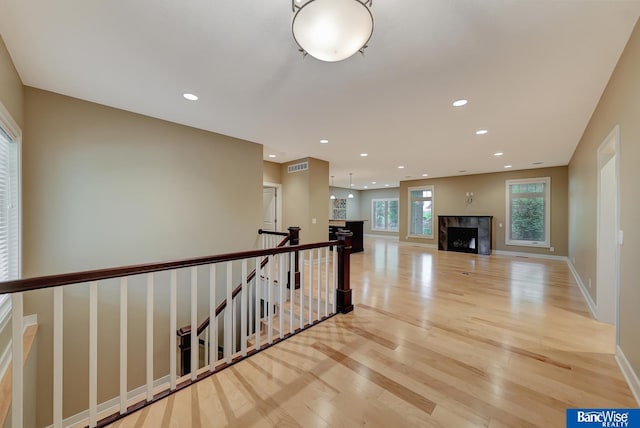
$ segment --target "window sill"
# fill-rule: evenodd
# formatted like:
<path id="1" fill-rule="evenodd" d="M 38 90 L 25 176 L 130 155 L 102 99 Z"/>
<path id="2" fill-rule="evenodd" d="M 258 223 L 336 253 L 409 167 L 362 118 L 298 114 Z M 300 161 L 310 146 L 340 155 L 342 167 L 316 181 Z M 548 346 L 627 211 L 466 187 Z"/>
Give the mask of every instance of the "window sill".
<path id="1" fill-rule="evenodd" d="M 551 244 L 544 242 L 539 242 L 517 241 L 509 241 L 504 243 L 506 244 L 504 245 L 511 246 L 518 246 L 525 247 L 542 248 L 547 249 L 551 248 Z"/>
<path id="2" fill-rule="evenodd" d="M 431 240 L 435 239 L 433 235 L 429 236 L 425 235 L 408 235 L 407 234 L 406 239 L 426 239 Z"/>

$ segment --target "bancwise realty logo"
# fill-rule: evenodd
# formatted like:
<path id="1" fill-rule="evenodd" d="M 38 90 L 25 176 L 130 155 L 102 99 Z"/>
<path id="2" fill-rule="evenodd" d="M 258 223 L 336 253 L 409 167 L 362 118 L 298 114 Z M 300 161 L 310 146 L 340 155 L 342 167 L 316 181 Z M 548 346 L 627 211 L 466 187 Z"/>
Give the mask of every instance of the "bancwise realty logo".
<path id="1" fill-rule="evenodd" d="M 604 428 L 640 428 L 640 409 L 567 409 L 566 418 L 566 428 L 589 428 L 593 427 Z"/>

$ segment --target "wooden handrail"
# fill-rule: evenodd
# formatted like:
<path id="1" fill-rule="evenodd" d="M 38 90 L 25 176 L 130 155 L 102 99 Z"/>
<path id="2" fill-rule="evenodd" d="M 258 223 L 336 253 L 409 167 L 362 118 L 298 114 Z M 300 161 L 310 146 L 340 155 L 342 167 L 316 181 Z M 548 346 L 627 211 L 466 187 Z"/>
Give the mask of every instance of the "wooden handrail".
<path id="1" fill-rule="evenodd" d="M 112 268 L 45 276 L 0 282 L 0 295 L 55 287 L 65 285 L 96 281 L 114 278 L 183 268 L 259 257 L 338 245 L 338 241 L 328 241 L 287 247 L 280 247 L 223 254 L 158 263 L 143 264 Z"/>
<path id="2" fill-rule="evenodd" d="M 180 337 L 189 336 L 191 332 L 191 326 L 187 325 L 178 329 L 177 334 Z M 210 325 L 210 318 L 208 317 L 197 327 L 197 334 L 198 336 Z M 227 300 L 225 299 L 216 307 L 215 314 L 217 316 L 224 310 L 227 304 Z M 289 242 L 291 235 L 286 233 L 286 237 L 275 247 L 278 248 L 284 247 Z M 232 292 L 232 299 L 234 299 L 240 292 L 242 288 L 242 284 L 239 284 Z M 247 284 L 256 277 L 256 268 L 247 276 Z M 261 269 L 265 267 L 269 259 L 265 258 L 261 263 L 260 267 Z"/>
<path id="3" fill-rule="evenodd" d="M 269 231 L 261 229 L 259 229 L 258 232 L 258 234 L 264 234 L 282 236 L 290 236 L 290 233 L 285 232 Z"/>

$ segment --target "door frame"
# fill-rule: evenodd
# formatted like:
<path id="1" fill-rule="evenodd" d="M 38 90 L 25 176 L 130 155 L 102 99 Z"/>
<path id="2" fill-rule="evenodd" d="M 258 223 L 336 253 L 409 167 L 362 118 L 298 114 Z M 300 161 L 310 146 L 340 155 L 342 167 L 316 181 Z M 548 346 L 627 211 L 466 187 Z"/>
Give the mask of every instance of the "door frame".
<path id="1" fill-rule="evenodd" d="M 615 265 L 615 283 L 613 289 L 615 295 L 614 299 L 615 303 L 615 337 L 616 345 L 619 345 L 619 315 L 620 293 L 620 185 L 620 132 L 619 125 L 616 125 L 599 146 L 597 152 L 597 190 L 596 233 L 596 281 L 598 277 L 597 272 L 599 264 L 600 255 L 600 219 L 601 197 L 601 169 L 613 157 L 615 157 L 615 183 L 616 187 L 615 198 L 615 214 L 614 216 L 616 236 Z M 597 289 L 596 292 L 596 309 L 598 308 L 597 299 Z M 597 283 L 598 288 L 602 285 Z"/>
<path id="2" fill-rule="evenodd" d="M 272 187 L 276 188 L 276 231 L 281 232 L 283 231 L 282 228 L 282 184 L 269 182 L 263 182 L 263 187 Z"/>

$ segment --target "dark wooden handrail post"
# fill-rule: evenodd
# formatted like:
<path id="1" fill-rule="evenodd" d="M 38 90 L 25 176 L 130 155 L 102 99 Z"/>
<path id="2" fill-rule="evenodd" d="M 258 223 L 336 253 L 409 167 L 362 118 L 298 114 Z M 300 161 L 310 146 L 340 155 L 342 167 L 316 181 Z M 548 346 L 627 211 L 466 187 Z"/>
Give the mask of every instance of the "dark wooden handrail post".
<path id="1" fill-rule="evenodd" d="M 181 367 L 183 376 L 191 372 L 190 363 L 191 362 L 190 355 L 191 351 L 190 346 L 190 334 L 180 337 L 180 343 L 179 345 L 181 357 Z"/>
<path id="2" fill-rule="evenodd" d="M 301 228 L 292 226 L 288 228 L 290 236 L 290 242 L 289 240 L 291 246 L 298 245 L 300 244 L 300 232 Z M 294 268 L 295 276 L 295 289 L 299 289 L 300 285 L 300 281 L 299 258 L 299 253 L 297 250 L 295 253 L 295 264 Z M 290 274 L 289 272 L 288 278 L 290 278 Z M 288 288 L 290 288 L 290 284 L 288 284 Z"/>
<path id="3" fill-rule="evenodd" d="M 336 300 L 337 298 L 337 311 L 343 314 L 349 313 L 353 310 L 352 297 L 352 291 L 350 287 L 350 266 L 351 242 L 352 232 L 344 230 L 339 230 L 336 235 L 339 242 L 337 247 L 338 255 L 338 286 Z"/>

